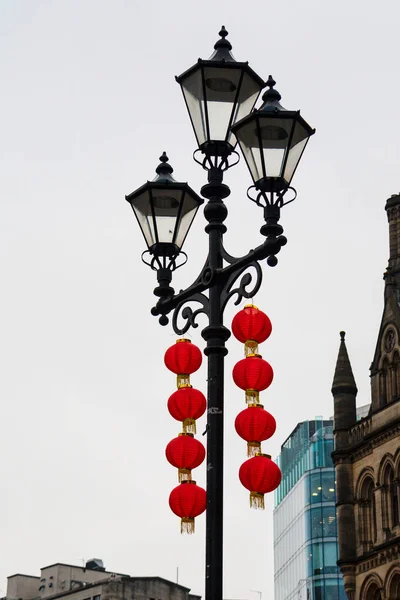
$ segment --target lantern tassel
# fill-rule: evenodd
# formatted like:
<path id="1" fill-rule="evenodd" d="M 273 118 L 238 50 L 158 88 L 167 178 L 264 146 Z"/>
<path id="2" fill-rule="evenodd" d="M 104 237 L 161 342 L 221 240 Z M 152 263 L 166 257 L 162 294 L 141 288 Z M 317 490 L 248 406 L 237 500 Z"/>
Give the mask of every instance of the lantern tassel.
<path id="1" fill-rule="evenodd" d="M 194 534 L 195 532 L 195 519 L 191 517 L 185 517 L 181 519 L 181 534 Z"/>
<path id="2" fill-rule="evenodd" d="M 178 469 L 178 479 L 179 483 L 182 483 L 184 481 L 191 481 L 192 479 L 191 470 L 189 469 L 182 468 Z"/>
<path id="3" fill-rule="evenodd" d="M 251 508 L 264 510 L 265 507 L 264 502 L 264 494 L 263 494 L 256 492 L 251 492 L 250 495 L 250 506 Z"/>
<path id="4" fill-rule="evenodd" d="M 247 444 L 247 456 L 250 457 L 256 456 L 257 454 L 261 453 L 261 443 L 256 441 L 248 441 Z"/>
<path id="5" fill-rule="evenodd" d="M 196 422 L 194 419 L 190 418 L 186 418 L 183 422 L 183 432 L 186 433 L 191 433 L 195 434 L 196 432 Z"/>

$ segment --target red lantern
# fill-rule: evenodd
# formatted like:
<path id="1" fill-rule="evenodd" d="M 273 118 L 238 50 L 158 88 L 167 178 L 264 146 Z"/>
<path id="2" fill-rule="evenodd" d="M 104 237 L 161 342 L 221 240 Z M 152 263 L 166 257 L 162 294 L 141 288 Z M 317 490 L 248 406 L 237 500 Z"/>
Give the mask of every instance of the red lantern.
<path id="1" fill-rule="evenodd" d="M 242 464 L 239 470 L 239 478 L 243 486 L 250 491 L 250 505 L 251 507 L 264 509 L 264 494 L 271 492 L 277 488 L 281 480 L 281 472 L 279 467 L 271 459 L 271 455 L 261 454 L 247 460 Z"/>
<path id="2" fill-rule="evenodd" d="M 239 436 L 247 442 L 248 456 L 254 456 L 261 451 L 261 442 L 270 438 L 274 433 L 276 429 L 276 422 L 274 417 L 262 407 L 259 403 L 258 405 L 251 405 L 238 414 L 235 421 L 235 428 Z"/>
<path id="3" fill-rule="evenodd" d="M 177 378 L 178 388 L 190 384 L 189 376 L 200 368 L 202 361 L 202 355 L 200 350 L 196 345 L 192 344 L 190 340 L 186 339 L 178 339 L 174 345 L 167 349 L 164 358 L 165 366 L 179 377 Z"/>
<path id="4" fill-rule="evenodd" d="M 260 355 L 250 355 L 241 360 L 234 366 L 232 374 L 235 384 L 240 388 L 246 391 L 246 400 L 251 403 L 258 402 L 258 392 L 259 392 L 268 388 L 272 382 L 273 378 L 273 370 L 270 364 L 266 361 L 262 359 Z M 248 394 L 248 391 L 253 392 Z"/>
<path id="5" fill-rule="evenodd" d="M 206 397 L 198 390 L 191 387 L 181 387 L 171 395 L 168 400 L 168 409 L 172 417 L 179 421 L 183 421 L 183 431 L 196 433 L 196 420 L 202 416 L 206 409 Z"/>
<path id="6" fill-rule="evenodd" d="M 248 305 L 234 316 L 232 323 L 232 333 L 239 341 L 245 344 L 245 353 L 256 353 L 259 344 L 265 341 L 270 336 L 272 329 L 272 325 L 268 316 L 253 305 Z"/>
<path id="7" fill-rule="evenodd" d="M 178 469 L 178 476 L 179 482 L 191 479 L 191 470 L 199 466 L 204 461 L 205 455 L 205 449 L 202 443 L 193 437 L 193 434 L 180 433 L 178 437 L 170 441 L 166 448 L 166 457 L 170 464 Z"/>
<path id="8" fill-rule="evenodd" d="M 194 519 L 205 511 L 206 507 L 206 491 L 202 488 L 196 485 L 196 481 L 185 481 L 172 490 L 169 499 L 169 504 L 172 512 L 181 518 L 181 533 L 194 533 L 195 529 Z"/>

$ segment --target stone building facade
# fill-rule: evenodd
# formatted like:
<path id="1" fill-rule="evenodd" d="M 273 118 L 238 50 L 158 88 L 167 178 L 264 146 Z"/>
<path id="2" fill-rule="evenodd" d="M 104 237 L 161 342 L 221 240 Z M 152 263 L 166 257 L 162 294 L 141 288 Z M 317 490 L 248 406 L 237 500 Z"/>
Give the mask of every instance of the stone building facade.
<path id="1" fill-rule="evenodd" d="M 8 577 L 7 594 L 2 600 L 121 600 L 201 600 L 200 596 L 190 594 L 190 589 L 178 584 L 159 577 L 132 577 L 123 574 L 106 571 L 100 559 L 94 559 L 87 562 L 85 567 L 58 563 L 42 568 L 40 576 L 17 574 Z"/>
<path id="2" fill-rule="evenodd" d="M 334 423 L 335 449 L 333 456 L 336 472 L 336 481 L 339 554 L 338 564 L 343 574 L 345 589 L 349 600 L 400 600 L 400 194 L 388 199 L 385 208 L 388 216 L 389 226 L 390 254 L 388 266 L 384 276 L 384 308 L 374 356 L 370 370 L 371 384 L 371 402 L 369 414 L 361 420 L 356 420 L 356 401 L 357 389 L 345 343 L 345 334 L 341 331 L 341 340 L 332 388 L 334 400 Z"/>

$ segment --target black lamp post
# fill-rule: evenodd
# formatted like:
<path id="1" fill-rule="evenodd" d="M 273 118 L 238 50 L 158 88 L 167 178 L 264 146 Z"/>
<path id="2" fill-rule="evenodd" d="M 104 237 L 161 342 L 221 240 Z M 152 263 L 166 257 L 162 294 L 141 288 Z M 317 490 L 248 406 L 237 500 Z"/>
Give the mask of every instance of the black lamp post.
<path id="1" fill-rule="evenodd" d="M 198 144 L 194 158 L 208 173 L 208 183 L 201 188 L 201 195 L 208 200 L 203 211 L 207 222 L 205 230 L 209 237 L 209 250 L 204 267 L 192 285 L 176 294 L 171 286 L 173 271 L 187 261 L 182 246 L 202 199 L 186 184 L 176 182 L 171 176 L 172 170 L 164 153 L 157 171 L 157 177 L 126 197 L 132 205 L 148 247 L 141 258 L 157 272 L 158 285 L 153 292 L 159 299 L 151 311 L 163 326 L 169 322 L 168 316 L 172 311 L 172 325 L 176 334 L 183 335 L 192 327 L 197 327 L 197 317 L 204 313 L 208 319 L 208 325 L 201 331 L 207 347 L 203 350 L 208 358 L 206 558 L 206 600 L 223 600 L 223 460 L 224 358 L 227 353 L 225 344 L 231 333 L 223 324 L 223 312 L 230 298 L 234 297 L 237 305 L 244 298 L 253 298 L 263 282 L 260 261 L 266 259 L 269 266 L 277 265 L 277 254 L 287 241 L 279 224 L 280 207 L 295 199 L 285 200 L 285 194 L 290 188 L 290 182 L 309 138 L 314 132 L 297 111 L 287 111 L 279 104 L 280 96 L 271 77 L 260 110 L 251 111 L 265 82 L 244 62 L 235 62 L 224 26 L 210 60 L 201 60 L 176 79 L 181 86 Z M 264 209 L 264 223 L 259 231 L 266 238 L 260 245 L 240 258 L 233 257 L 224 249 L 223 240 L 227 210 L 223 200 L 230 195 L 230 189 L 223 181 L 223 172 L 238 163 L 239 155 L 234 149 L 238 140 L 254 182 L 255 197 L 247 196 Z M 200 305 L 194 310 L 188 303 Z"/>

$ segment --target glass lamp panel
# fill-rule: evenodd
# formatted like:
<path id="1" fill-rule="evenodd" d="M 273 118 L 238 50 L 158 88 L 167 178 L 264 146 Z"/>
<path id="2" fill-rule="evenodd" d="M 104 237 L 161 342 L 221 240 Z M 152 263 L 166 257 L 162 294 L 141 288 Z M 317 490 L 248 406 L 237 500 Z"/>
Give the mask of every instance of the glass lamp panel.
<path id="1" fill-rule="evenodd" d="M 181 190 L 153 189 L 151 193 L 154 210 L 158 238 L 157 242 L 168 243 L 172 243 L 179 213 L 180 206 L 182 201 L 182 196 L 183 192 Z"/>
<path id="2" fill-rule="evenodd" d="M 292 140 L 290 146 L 283 176 L 286 182 L 289 184 L 293 176 L 302 154 L 305 147 L 310 136 L 309 132 L 303 127 L 300 123 L 296 122 Z"/>
<path id="3" fill-rule="evenodd" d="M 256 120 L 252 120 L 241 127 L 236 131 L 236 135 L 243 154 L 254 182 L 256 182 L 263 177 L 263 172 L 261 159 L 261 155 L 259 147 L 259 139 L 257 133 L 257 124 Z"/>
<path id="4" fill-rule="evenodd" d="M 179 222 L 177 225 L 177 230 L 175 236 L 174 243 L 180 248 L 181 248 L 195 216 L 199 207 L 199 205 L 192 196 L 186 193 L 184 196 L 182 208 Z"/>
<path id="5" fill-rule="evenodd" d="M 242 81 L 238 101 L 234 109 L 232 124 L 240 120 L 249 114 L 253 108 L 261 89 L 260 85 L 252 79 L 248 73 L 245 73 Z M 227 141 L 231 143 L 232 146 L 235 146 L 237 141 L 233 133 L 230 131 Z"/>
<path id="6" fill-rule="evenodd" d="M 268 118 L 260 116 L 259 120 L 260 132 L 260 140 L 263 151 L 266 173 L 266 177 L 281 177 L 286 151 L 288 147 L 293 126 L 293 119 Z"/>
<path id="7" fill-rule="evenodd" d="M 240 82 L 242 71 L 239 69 L 234 69 L 227 67 L 222 68 L 208 67 L 204 67 L 204 83 L 206 96 L 210 136 L 209 141 L 225 141 L 228 137 L 231 118 L 238 95 L 238 89 Z"/>
<path id="8" fill-rule="evenodd" d="M 156 241 L 156 236 L 150 201 L 150 196 L 148 190 L 145 191 L 131 202 L 131 205 L 139 223 L 143 235 L 148 246 L 151 247 Z"/>
<path id="9" fill-rule="evenodd" d="M 181 83 L 182 88 L 192 122 L 196 137 L 199 146 L 207 141 L 207 135 L 206 116 L 202 80 L 202 72 L 200 68 L 185 79 Z"/>

